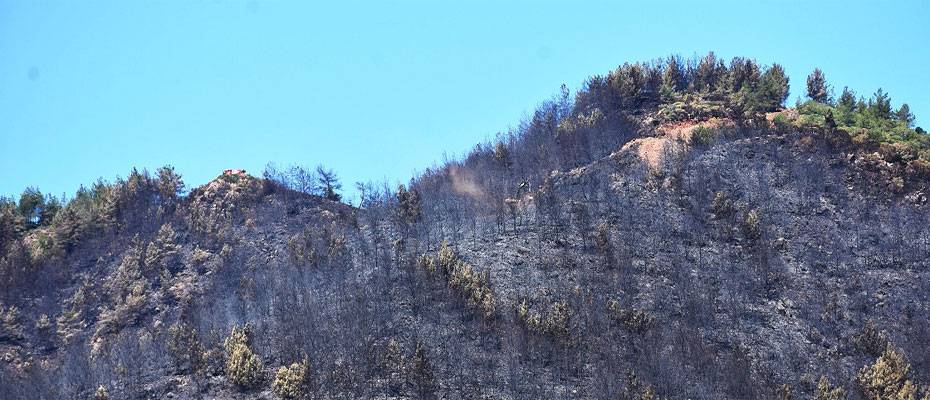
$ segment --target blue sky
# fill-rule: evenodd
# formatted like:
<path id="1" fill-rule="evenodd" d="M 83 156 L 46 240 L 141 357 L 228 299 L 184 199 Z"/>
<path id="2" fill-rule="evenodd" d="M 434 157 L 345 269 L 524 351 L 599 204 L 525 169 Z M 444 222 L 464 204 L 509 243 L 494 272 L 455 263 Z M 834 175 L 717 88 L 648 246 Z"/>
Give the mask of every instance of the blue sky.
<path id="1" fill-rule="evenodd" d="M 348 189 L 356 180 L 402 180 L 442 159 L 444 153 L 458 156 L 477 143 L 511 127 L 564 83 L 575 90 L 588 75 L 605 73 L 625 61 L 648 60 L 674 53 L 689 56 L 713 50 L 723 57 L 748 56 L 765 63 L 782 62 L 791 76 L 791 105 L 802 90 L 805 76 L 817 65 L 822 68 L 838 93 L 845 84 L 867 96 L 880 86 L 890 93 L 894 104 L 908 102 L 921 125 L 930 119 L 930 2 L 782 1 L 671 2 L 423 1 L 99 1 L 0 0 L 0 195 L 14 195 L 31 184 L 46 192 L 73 194 L 79 185 L 128 173 L 133 166 L 153 170 L 164 164 L 174 164 L 190 187 L 206 183 L 225 168 L 244 168 L 258 173 L 267 162 L 324 164 L 337 171 Z"/>

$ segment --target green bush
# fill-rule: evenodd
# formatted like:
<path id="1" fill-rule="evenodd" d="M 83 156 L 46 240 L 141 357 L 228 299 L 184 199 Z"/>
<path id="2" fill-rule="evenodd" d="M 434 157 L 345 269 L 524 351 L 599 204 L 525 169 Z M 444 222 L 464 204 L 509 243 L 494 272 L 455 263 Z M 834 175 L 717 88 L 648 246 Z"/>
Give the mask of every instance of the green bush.
<path id="1" fill-rule="evenodd" d="M 834 119 L 834 108 L 830 105 L 813 101 L 809 101 L 799 106 L 798 111 L 801 117 L 795 122 L 800 126 L 805 127 L 824 128 L 828 126 L 827 121 Z"/>
<path id="2" fill-rule="evenodd" d="M 523 325 L 526 329 L 537 333 L 549 335 L 558 339 L 566 340 L 571 338 L 573 329 L 571 324 L 571 320 L 574 314 L 574 310 L 570 307 L 566 301 L 559 301 L 554 303 L 550 306 L 548 311 L 542 314 L 530 310 L 525 298 L 517 308 L 517 318 L 519 323 Z"/>
<path id="3" fill-rule="evenodd" d="M 864 397 L 871 400 L 914 400 L 917 396 L 917 388 L 911 377 L 911 366 L 906 360 L 903 354 L 895 350 L 889 344 L 882 355 L 878 357 L 873 365 L 863 367 L 857 377 L 857 384 Z"/>
<path id="4" fill-rule="evenodd" d="M 762 216 L 760 211 L 757 209 L 753 209 L 746 213 L 743 220 L 742 229 L 746 237 L 753 240 L 758 239 L 761 235 L 761 229 L 760 225 Z"/>
<path id="5" fill-rule="evenodd" d="M 703 95 L 695 93 L 684 93 L 671 101 L 660 105 L 655 117 L 658 122 L 695 121 L 705 120 L 716 117 L 727 117 L 730 113 L 726 103 L 712 95 Z"/>
<path id="6" fill-rule="evenodd" d="M 455 255 L 454 251 L 447 241 L 442 241 L 439 249 L 437 253 L 436 260 L 438 266 L 442 272 L 447 273 L 449 272 L 457 260 L 457 256 Z"/>
<path id="7" fill-rule="evenodd" d="M 241 388 L 251 388 L 260 384 L 263 378 L 263 368 L 261 359 L 250 347 L 250 342 L 251 330 L 248 325 L 242 328 L 237 326 L 233 328 L 229 336 L 224 340 L 224 347 L 226 358 L 226 362 L 225 369 L 228 380 L 235 385 Z"/>
<path id="8" fill-rule="evenodd" d="M 470 306 L 481 311 L 485 318 L 492 318 L 496 308 L 493 291 L 491 290 L 489 272 L 485 271 L 482 273 L 477 271 L 469 264 L 459 258 L 447 242 L 443 240 L 435 257 L 423 255 L 418 259 L 418 265 L 430 272 L 439 271 L 449 287 L 461 294 Z"/>
<path id="9" fill-rule="evenodd" d="M 198 339 L 198 335 L 196 330 L 186 324 L 176 323 L 169 328 L 169 335 L 167 343 L 167 347 L 169 352 L 173 357 L 179 370 L 185 370 L 189 368 L 193 373 L 200 373 L 205 365 L 205 349 Z"/>
<path id="10" fill-rule="evenodd" d="M 69 344 L 82 330 L 84 326 L 84 321 L 81 319 L 82 315 L 79 311 L 69 310 L 64 310 L 56 319 L 56 333 L 59 339 L 65 344 Z"/>
<path id="11" fill-rule="evenodd" d="M 845 390 L 840 387 L 833 387 L 825 376 L 821 376 L 812 398 L 812 400 L 844 400 L 847 398 Z"/>
<path id="12" fill-rule="evenodd" d="M 856 142 L 866 144 L 900 144 L 909 149 L 908 154 L 930 154 L 922 152 L 930 148 L 930 136 L 910 128 L 910 122 L 908 118 L 903 119 L 888 111 L 888 96 L 879 90 L 868 103 L 857 103 L 854 99 L 854 94 L 844 89 L 844 94 L 836 106 L 812 101 L 802 104 L 797 108 L 800 116 L 793 124 L 798 127 L 832 128 L 831 124 L 851 135 Z"/>
<path id="13" fill-rule="evenodd" d="M 558 338 L 568 338 L 571 332 L 570 325 L 570 319 L 574 312 L 565 301 L 559 301 L 554 304 L 552 308 L 548 313 L 544 321 L 544 331 Z"/>
<path id="14" fill-rule="evenodd" d="M 181 248 L 176 242 L 176 233 L 170 223 L 166 223 L 161 226 L 154 240 L 146 246 L 143 264 L 146 270 L 146 275 L 150 275 L 160 273 L 166 269 L 170 270 L 178 260 L 178 254 Z"/>
<path id="15" fill-rule="evenodd" d="M 304 397 L 307 393 L 307 385 L 309 374 L 309 362 L 306 358 L 301 362 L 297 362 L 293 363 L 289 366 L 281 366 L 277 371 L 272 386 L 273 393 L 280 398 L 285 399 L 296 399 Z"/>
<path id="16" fill-rule="evenodd" d="M 792 122 L 783 114 L 779 114 L 774 117 L 772 122 L 775 128 L 776 132 L 783 134 L 788 133 L 792 130 L 793 126 Z"/>
<path id="17" fill-rule="evenodd" d="M 23 333 L 23 327 L 21 321 L 21 316 L 18 308 L 14 306 L 5 307 L 0 303 L 0 341 L 9 340 L 20 340 L 24 338 Z"/>
<path id="18" fill-rule="evenodd" d="M 874 357 L 880 356 L 888 346 L 889 342 L 887 334 L 884 330 L 879 330 L 873 321 L 869 319 L 862 330 L 862 331 L 852 337 L 852 343 L 861 350 Z"/>
<path id="19" fill-rule="evenodd" d="M 118 332 L 125 327 L 130 326 L 136 323 L 148 309 L 148 296 L 146 283 L 141 280 L 133 282 L 126 295 L 116 298 L 114 304 L 104 306 L 100 314 L 95 335 L 97 337 Z"/>
<path id="20" fill-rule="evenodd" d="M 601 110 L 596 108 L 586 114 L 582 114 L 566 118 L 558 124 L 556 131 L 556 140 L 565 141 L 565 137 L 575 134 L 578 132 L 583 132 L 594 129 L 604 121 L 605 117 Z"/>
<path id="21" fill-rule="evenodd" d="M 616 321 L 622 324 L 630 332 L 641 334 L 646 332 L 654 327 L 656 323 L 656 319 L 647 311 L 639 309 L 630 309 L 622 307 L 619 301 L 612 299 L 607 301 L 607 307 L 611 317 Z"/>
<path id="22" fill-rule="evenodd" d="M 319 227 L 309 226 L 301 232 L 294 235 L 288 239 L 287 246 L 291 260 L 298 266 L 321 266 L 345 256 L 348 252 L 348 239 L 344 233 L 340 232 L 337 225 L 333 224 L 321 229 Z"/>
<path id="23" fill-rule="evenodd" d="M 702 125 L 701 125 L 694 128 L 691 134 L 690 139 L 690 143 L 693 145 L 706 146 L 710 145 L 714 142 L 716 138 L 718 133 L 716 129 Z"/>
<path id="24" fill-rule="evenodd" d="M 495 310 L 494 297 L 490 287 L 488 271 L 481 273 L 475 271 L 471 265 L 460 260 L 453 265 L 448 277 L 448 282 L 450 287 L 457 290 L 462 293 L 470 305 L 481 310 L 486 318 L 490 318 L 493 314 Z"/>

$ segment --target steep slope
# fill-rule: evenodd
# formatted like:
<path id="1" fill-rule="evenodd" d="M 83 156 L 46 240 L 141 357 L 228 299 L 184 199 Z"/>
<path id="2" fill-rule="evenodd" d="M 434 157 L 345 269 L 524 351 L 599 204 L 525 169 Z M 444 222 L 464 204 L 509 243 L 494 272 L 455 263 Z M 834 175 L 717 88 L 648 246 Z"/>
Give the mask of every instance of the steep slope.
<path id="1" fill-rule="evenodd" d="M 872 335 L 896 344 L 908 355 L 916 371 L 926 371 L 927 307 L 927 247 L 919 238 L 926 236 L 926 210 L 901 196 L 867 195 L 881 179 L 862 180 L 861 172 L 820 135 L 797 134 L 739 137 L 711 147 L 665 152 L 664 167 L 657 169 L 641 151 L 642 142 L 573 172 L 552 175 L 550 186 L 558 210 L 534 214 L 562 216 L 561 228 L 551 229 L 552 216 L 540 226 L 526 225 L 492 243 L 474 246 L 465 240 L 462 251 L 475 265 L 488 265 L 494 288 L 515 306 L 523 299 L 543 310 L 559 301 L 567 301 L 578 317 L 573 322 L 573 333 L 588 343 L 582 365 L 588 366 L 589 387 L 610 386 L 623 378 L 603 373 L 618 364 L 646 376 L 676 398 L 761 398 L 773 396 L 779 384 L 805 381 L 811 390 L 821 374 L 850 387 L 859 369 L 873 361 L 885 347 L 867 341 Z M 645 334 L 610 332 L 611 301 L 628 310 L 644 310 L 655 320 Z M 888 334 L 869 331 L 877 326 Z"/>

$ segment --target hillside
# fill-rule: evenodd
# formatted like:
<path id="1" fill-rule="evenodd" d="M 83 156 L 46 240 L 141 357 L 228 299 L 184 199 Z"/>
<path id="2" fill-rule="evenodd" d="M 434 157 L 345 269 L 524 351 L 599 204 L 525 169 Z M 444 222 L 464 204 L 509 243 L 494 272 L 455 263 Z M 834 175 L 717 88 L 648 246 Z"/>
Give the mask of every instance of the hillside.
<path id="1" fill-rule="evenodd" d="M 224 174 L 184 195 L 182 177 L 169 166 L 151 174 L 134 170 L 126 179 L 97 183 L 66 201 L 28 190 L 20 200 L 0 203 L 0 397 L 6 399 L 245 398 L 768 399 L 909 399 L 930 397 L 930 290 L 928 185 L 930 176 L 930 142 L 904 105 L 893 112 L 888 95 L 880 90 L 868 101 L 847 90 L 835 101 L 818 69 L 808 81 L 808 101 L 786 109 L 788 81 L 780 65 L 765 67 L 739 57 L 726 64 L 711 54 L 699 59 L 626 64 L 604 76 L 593 76 L 574 97 L 565 88 L 513 131 L 455 161 L 427 170 L 401 187 L 365 183 L 359 206 L 340 203 L 334 175 L 321 168 L 315 177 L 302 169 L 268 170 L 260 177 L 239 173 Z"/>

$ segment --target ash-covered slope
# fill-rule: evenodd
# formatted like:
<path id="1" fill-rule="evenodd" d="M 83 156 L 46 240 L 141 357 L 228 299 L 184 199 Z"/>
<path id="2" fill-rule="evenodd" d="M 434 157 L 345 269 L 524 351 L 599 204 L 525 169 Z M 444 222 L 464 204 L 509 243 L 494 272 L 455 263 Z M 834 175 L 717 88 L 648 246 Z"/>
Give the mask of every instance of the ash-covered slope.
<path id="1" fill-rule="evenodd" d="M 778 74 L 734 60 L 714 82 L 699 65 L 718 66 L 712 54 L 667 87 L 671 61 L 657 71 L 664 93 L 646 79 L 638 91 L 628 92 L 637 73 L 652 77 L 648 66 L 625 65 L 606 77 L 593 77 L 572 102 L 564 95 L 543 105 L 518 133 L 481 146 L 463 159 L 426 172 L 394 191 L 364 186 L 361 209 L 295 190 L 307 186 L 269 172 L 261 179 L 233 172 L 178 197 L 179 177 L 166 169 L 153 176 L 136 172 L 113 184 L 100 183 L 69 202 L 50 223 L 31 226 L 9 208 L 0 213 L 2 301 L 0 398 L 568 398 L 591 399 L 907 398 L 923 394 L 930 379 L 930 271 L 928 265 L 927 165 L 921 137 L 905 136 L 889 118 L 883 128 L 862 128 L 863 121 L 844 119 L 842 104 L 810 103 L 788 111 L 768 99 Z M 732 83 L 748 69 L 747 84 Z"/>

